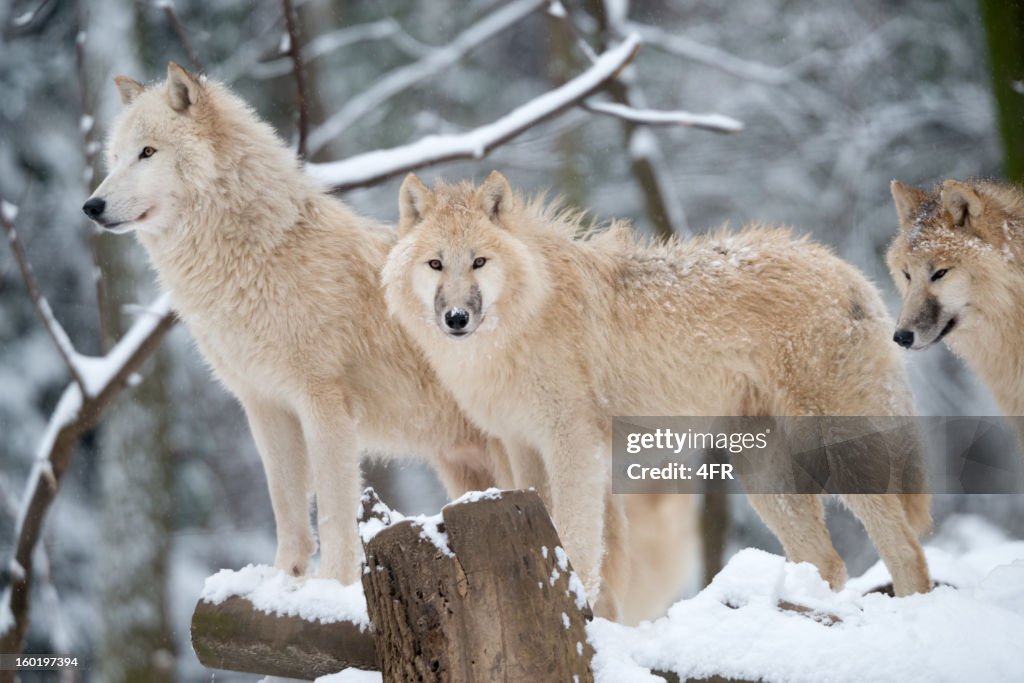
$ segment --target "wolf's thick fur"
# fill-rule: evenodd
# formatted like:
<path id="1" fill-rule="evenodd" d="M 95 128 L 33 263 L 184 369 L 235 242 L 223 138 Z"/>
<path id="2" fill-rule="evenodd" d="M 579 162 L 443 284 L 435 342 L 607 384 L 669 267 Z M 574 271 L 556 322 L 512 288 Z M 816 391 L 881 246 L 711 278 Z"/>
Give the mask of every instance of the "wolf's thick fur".
<path id="1" fill-rule="evenodd" d="M 896 330 L 910 348 L 921 349 L 941 340 L 985 380 L 1003 412 L 1010 416 L 1024 416 L 1024 213 L 1024 193 L 1014 186 L 981 180 L 965 182 L 948 180 L 926 192 L 893 180 L 891 188 L 901 227 L 886 255 L 890 271 L 902 295 L 902 308 Z"/>
<path id="2" fill-rule="evenodd" d="M 422 345 L 435 369 L 473 421 L 505 443 L 518 486 L 546 477 L 550 482 L 554 519 L 589 592 L 595 591 L 602 552 L 601 494 L 609 490 L 610 418 L 615 415 L 910 415 L 914 407 L 901 359 L 888 339 L 892 325 L 876 290 L 856 269 L 807 239 L 794 239 L 788 231 L 752 228 L 739 233 L 652 246 L 637 245 L 626 226 L 617 225 L 588 239 L 577 239 L 579 220 L 514 195 L 503 176 L 494 172 L 481 187 L 440 185 L 432 192 L 411 175 L 400 192 L 400 238 L 383 271 L 389 309 Z M 843 500 L 861 520 L 893 575 L 898 595 L 929 590 L 927 567 L 916 535 L 929 524 L 927 495 L 846 495 Z M 750 500 L 794 561 L 811 561 L 834 588 L 845 583 L 845 567 L 829 539 L 818 495 L 753 495 Z M 530 470 L 529 450 L 540 452 L 543 471 Z"/>
<path id="3" fill-rule="evenodd" d="M 298 167 L 292 153 L 246 104 L 220 85 L 195 78 L 172 63 L 165 83 L 148 89 L 124 76 L 116 80 L 127 108 L 116 123 L 108 146 L 109 175 L 92 196 L 106 203 L 92 218 L 114 232 L 135 231 L 214 373 L 243 404 L 266 472 L 276 520 L 278 548 L 274 566 L 297 575 L 306 572 L 313 546 L 308 520 L 307 492 L 316 492 L 321 546 L 320 575 L 354 581 L 360 552 L 354 521 L 360 491 L 359 452 L 421 454 L 435 467 L 450 494 L 512 483 L 502 450 L 467 421 L 405 331 L 388 319 L 378 274 L 395 239 L 394 232 L 354 214 L 342 203 L 324 194 Z M 643 574 L 625 590 L 629 620 L 655 617 L 676 594 L 687 566 L 672 551 L 649 558 L 664 579 L 658 586 L 643 582 Z M 627 512 L 639 525 L 658 518 L 664 506 L 639 500 Z M 639 536 L 630 553 L 647 547 Z M 684 502 L 667 503 L 686 514 Z"/>
<path id="4" fill-rule="evenodd" d="M 127 107 L 114 126 L 108 149 L 110 173 L 93 195 L 107 204 L 98 221 L 117 230 L 134 227 L 175 307 L 216 375 L 243 403 L 266 473 L 275 515 L 278 544 L 275 566 L 294 574 L 305 574 L 314 545 L 309 527 L 307 493 L 315 490 L 321 546 L 320 575 L 355 582 L 361 551 L 355 531 L 355 515 L 360 495 L 359 452 L 421 453 L 436 467 L 450 493 L 484 487 L 494 482 L 482 435 L 467 421 L 403 331 L 389 323 L 377 273 L 395 239 L 392 232 L 359 216 L 321 191 L 298 167 L 293 154 L 243 102 L 220 85 L 200 80 L 171 64 L 165 84 L 147 89 L 126 78 L 117 81 Z"/>

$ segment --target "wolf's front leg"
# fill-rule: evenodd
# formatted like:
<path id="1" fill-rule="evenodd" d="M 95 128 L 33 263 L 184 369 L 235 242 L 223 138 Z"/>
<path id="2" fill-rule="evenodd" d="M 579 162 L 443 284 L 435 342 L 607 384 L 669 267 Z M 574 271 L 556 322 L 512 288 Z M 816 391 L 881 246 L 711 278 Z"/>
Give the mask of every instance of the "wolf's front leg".
<path id="1" fill-rule="evenodd" d="M 345 584 L 355 583 L 359 577 L 358 570 L 362 554 L 357 532 L 356 516 L 362 488 L 358 446 L 354 423 L 345 411 L 344 397 L 317 395 L 309 401 L 302 415 L 302 425 L 312 467 L 313 483 L 317 504 L 317 522 L 320 544 L 320 562 L 318 575 L 323 578 L 333 578 Z"/>
<path id="2" fill-rule="evenodd" d="M 314 547 L 309 521 L 308 493 L 309 489 L 309 464 L 299 420 L 292 412 L 277 405 L 256 398 L 244 398 L 242 401 L 267 479 L 275 519 L 277 546 L 274 567 L 294 576 L 300 576 L 306 573 Z"/>
<path id="3" fill-rule="evenodd" d="M 553 519 L 567 553 L 582 581 L 591 605 L 595 604 L 599 595 L 601 580 L 600 572 L 604 549 L 604 517 L 606 497 L 609 491 L 610 469 L 606 460 L 611 447 L 605 448 L 601 435 L 592 430 L 581 427 L 561 430 L 555 434 L 551 448 L 545 449 L 544 455 L 549 477 Z"/>

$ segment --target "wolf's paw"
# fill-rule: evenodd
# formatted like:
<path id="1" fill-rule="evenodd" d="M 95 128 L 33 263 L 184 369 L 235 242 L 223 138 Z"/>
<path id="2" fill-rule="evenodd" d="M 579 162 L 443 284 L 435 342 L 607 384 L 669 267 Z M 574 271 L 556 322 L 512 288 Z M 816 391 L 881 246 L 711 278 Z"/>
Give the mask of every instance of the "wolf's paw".
<path id="1" fill-rule="evenodd" d="M 822 577 L 829 585 L 832 590 L 837 592 L 843 589 L 847 580 L 847 574 L 845 564 L 840 558 L 836 557 L 831 560 L 826 567 L 819 567 L 819 571 Z"/>
<path id="2" fill-rule="evenodd" d="M 305 575 L 309 569 L 310 561 L 314 548 L 314 543 L 311 537 L 306 537 L 280 543 L 278 545 L 274 564 L 275 568 L 291 576 L 299 577 Z"/>
<path id="3" fill-rule="evenodd" d="M 355 583 L 359 581 L 359 566 L 354 559 L 350 559 L 342 557 L 321 557 L 321 564 L 316 572 L 318 579 L 333 579 L 347 586 Z"/>

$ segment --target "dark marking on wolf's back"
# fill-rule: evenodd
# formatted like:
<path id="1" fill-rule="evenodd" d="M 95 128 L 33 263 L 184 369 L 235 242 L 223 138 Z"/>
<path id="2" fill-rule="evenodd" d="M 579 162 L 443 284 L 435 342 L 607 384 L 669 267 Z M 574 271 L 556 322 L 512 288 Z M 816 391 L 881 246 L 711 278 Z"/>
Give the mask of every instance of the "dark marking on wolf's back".
<path id="1" fill-rule="evenodd" d="M 471 289 L 469 299 L 468 297 L 467 306 L 468 310 L 474 315 L 479 315 L 482 309 L 482 296 L 479 287 L 474 284 Z"/>
<path id="2" fill-rule="evenodd" d="M 861 321 L 865 319 L 866 315 L 865 309 L 860 302 L 856 298 L 852 298 L 849 305 L 849 313 L 851 318 L 855 321 Z"/>
<path id="3" fill-rule="evenodd" d="M 922 307 L 920 314 L 916 318 L 915 323 L 921 327 L 929 327 L 937 325 L 941 311 L 941 306 L 939 302 L 935 297 L 929 296 Z"/>

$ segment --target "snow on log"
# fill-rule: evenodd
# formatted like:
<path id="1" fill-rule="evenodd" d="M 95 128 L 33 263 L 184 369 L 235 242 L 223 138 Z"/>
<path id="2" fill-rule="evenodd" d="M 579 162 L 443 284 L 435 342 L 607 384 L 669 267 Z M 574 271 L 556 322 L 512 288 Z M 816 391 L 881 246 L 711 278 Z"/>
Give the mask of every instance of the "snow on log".
<path id="1" fill-rule="evenodd" d="M 362 591 L 359 585 L 345 586 L 326 579 L 295 579 L 269 567 L 251 565 L 237 572 L 224 570 L 209 578 L 192 617 L 192 644 L 200 662 L 206 667 L 309 680 L 349 668 L 376 669 L 377 661 L 373 636 L 369 631 Z"/>
<path id="2" fill-rule="evenodd" d="M 444 507 L 439 518 L 426 525 L 412 518 L 395 522 L 371 489 L 364 495 L 362 525 L 367 565 L 362 576 L 368 611 L 375 630 L 384 683 L 413 680 L 429 682 L 502 680 L 519 681 L 594 681 L 589 663 L 593 654 L 584 627 L 590 615 L 579 581 L 560 547 L 558 536 L 538 495 L 531 491 L 516 491 L 478 497 Z"/>
<path id="3" fill-rule="evenodd" d="M 306 169 L 315 179 L 337 191 L 343 191 L 364 186 L 382 179 L 444 161 L 460 159 L 480 159 L 497 146 L 517 136 L 526 130 L 570 108 L 602 87 L 632 61 L 638 51 L 640 42 L 636 36 L 630 36 L 620 44 L 601 55 L 596 62 L 585 71 L 563 85 L 536 98 L 492 123 L 461 134 L 427 136 L 416 142 L 395 148 L 362 154 L 345 160 L 321 164 L 307 163 Z"/>

